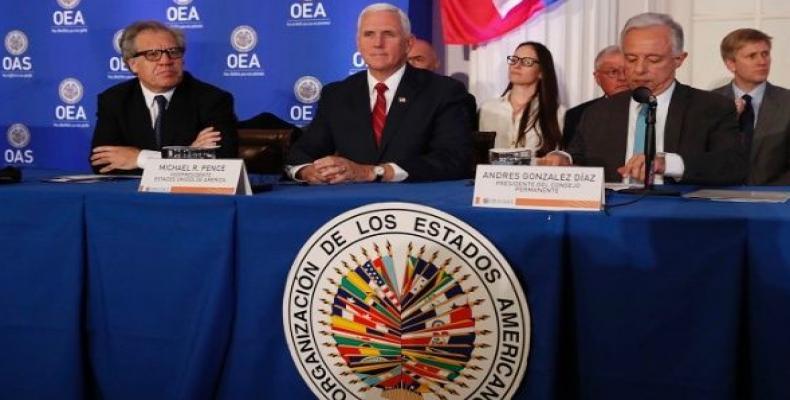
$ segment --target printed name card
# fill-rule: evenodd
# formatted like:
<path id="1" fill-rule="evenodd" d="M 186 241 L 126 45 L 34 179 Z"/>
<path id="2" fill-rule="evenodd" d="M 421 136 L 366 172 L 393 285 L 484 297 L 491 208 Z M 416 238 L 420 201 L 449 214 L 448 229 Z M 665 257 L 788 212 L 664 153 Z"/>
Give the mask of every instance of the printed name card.
<path id="1" fill-rule="evenodd" d="M 604 175 L 602 167 L 562 167 L 507 165 L 478 165 L 475 180 L 473 206 L 482 207 L 551 210 L 573 210 L 600 211 L 604 203 Z"/>
<path id="2" fill-rule="evenodd" d="M 138 191 L 143 192 L 216 194 L 230 195 L 239 194 L 251 195 L 252 194 L 246 169 L 242 159 L 152 159 L 147 161 L 140 183 Z"/>

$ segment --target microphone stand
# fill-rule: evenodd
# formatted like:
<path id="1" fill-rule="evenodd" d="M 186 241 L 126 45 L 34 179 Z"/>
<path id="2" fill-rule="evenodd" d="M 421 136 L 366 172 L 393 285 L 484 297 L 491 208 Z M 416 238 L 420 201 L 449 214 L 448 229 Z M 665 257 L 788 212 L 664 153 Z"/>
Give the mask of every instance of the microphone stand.
<path id="1" fill-rule="evenodd" d="M 621 190 L 620 193 L 656 196 L 679 196 L 681 192 L 662 189 L 658 189 L 654 188 L 654 175 L 653 166 L 656 153 L 655 134 L 656 114 L 657 104 L 654 100 L 647 103 L 648 108 L 645 131 L 644 156 L 645 154 L 645 182 L 643 188 L 637 188 Z"/>

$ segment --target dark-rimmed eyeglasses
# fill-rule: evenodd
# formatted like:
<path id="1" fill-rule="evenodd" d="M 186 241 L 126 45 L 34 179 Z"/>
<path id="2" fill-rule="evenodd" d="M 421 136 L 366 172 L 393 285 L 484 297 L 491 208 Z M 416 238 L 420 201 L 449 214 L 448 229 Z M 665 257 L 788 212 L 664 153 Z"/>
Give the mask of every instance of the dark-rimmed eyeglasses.
<path id="1" fill-rule="evenodd" d="M 539 60 L 529 57 L 520 57 L 513 55 L 506 57 L 507 65 L 513 65 L 520 64 L 525 67 L 531 67 L 536 64 L 540 64 Z"/>
<path id="2" fill-rule="evenodd" d="M 170 59 L 179 59 L 183 58 L 185 51 L 184 47 L 174 47 L 166 49 L 154 49 L 139 51 L 133 54 L 132 58 L 143 56 L 146 60 L 154 62 L 160 60 L 162 56 L 166 53 Z"/>

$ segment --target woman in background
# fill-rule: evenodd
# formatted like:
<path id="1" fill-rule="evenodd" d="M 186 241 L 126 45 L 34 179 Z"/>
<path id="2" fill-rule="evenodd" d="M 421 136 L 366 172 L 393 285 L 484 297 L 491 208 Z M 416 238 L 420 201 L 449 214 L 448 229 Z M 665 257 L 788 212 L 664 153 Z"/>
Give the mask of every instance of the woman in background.
<path id="1" fill-rule="evenodd" d="M 535 157 L 541 158 L 551 152 L 560 148 L 562 132 L 560 124 L 564 117 L 565 110 L 558 102 L 558 86 L 551 52 L 542 44 L 535 42 L 525 42 L 518 45 L 513 55 L 506 57 L 509 68 L 509 83 L 501 97 L 484 102 L 481 107 L 479 117 L 479 131 L 496 131 L 495 148 L 528 149 L 532 151 Z"/>

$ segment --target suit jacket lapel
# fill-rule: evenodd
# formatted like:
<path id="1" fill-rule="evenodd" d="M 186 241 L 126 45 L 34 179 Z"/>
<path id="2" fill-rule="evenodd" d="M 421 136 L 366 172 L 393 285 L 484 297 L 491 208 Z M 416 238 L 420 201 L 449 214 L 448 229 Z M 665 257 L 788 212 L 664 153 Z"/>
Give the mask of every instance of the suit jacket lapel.
<path id="1" fill-rule="evenodd" d="M 406 113 L 419 89 L 413 71 L 408 64 L 394 96 L 388 112 L 382 136 L 382 142 L 378 153 L 380 158 L 381 157 L 392 138 L 397 135 L 398 130 L 405 117 Z"/>
<path id="2" fill-rule="evenodd" d="M 364 146 L 364 154 L 377 154 L 378 151 L 372 126 L 372 111 L 370 103 L 372 88 L 368 88 L 367 74 L 359 74 L 360 78 L 358 84 L 351 95 L 349 100 L 351 107 L 352 116 L 351 121 L 360 121 L 358 129 L 353 129 L 349 134 L 357 135 L 356 141 Z"/>
<path id="3" fill-rule="evenodd" d="M 621 127 L 615 131 L 624 133 L 620 135 L 611 135 L 611 140 L 606 142 L 611 143 L 611 147 L 607 152 L 613 155 L 613 159 L 609 162 L 615 168 L 625 164 L 626 151 L 628 140 L 629 125 L 628 127 L 630 107 L 630 102 L 631 96 L 629 91 L 629 94 L 614 97 L 610 100 L 617 103 L 613 110 L 615 111 L 610 122 L 612 127 Z"/>
<path id="4" fill-rule="evenodd" d="M 667 118 L 665 122 L 664 135 L 664 151 L 676 153 L 679 147 L 682 127 L 685 115 L 688 105 L 690 92 L 687 86 L 676 81 L 676 85 L 670 103 L 667 114 Z"/>
<path id="5" fill-rule="evenodd" d="M 179 140 L 182 135 L 194 134 L 191 132 L 184 132 L 184 125 L 185 121 L 190 121 L 195 117 L 190 115 L 189 106 L 190 99 L 189 86 L 187 80 L 189 79 L 185 72 L 184 80 L 175 90 L 167 106 L 163 121 L 162 146 L 169 146 L 175 143 L 184 143 L 187 141 Z M 194 133 L 196 136 L 198 132 Z"/>
<path id="6" fill-rule="evenodd" d="M 757 122 L 755 128 L 750 151 L 750 160 L 753 166 L 754 160 L 765 137 L 769 132 L 770 127 L 775 126 L 776 121 L 782 112 L 786 112 L 786 110 L 781 110 L 775 97 L 776 95 L 775 87 L 769 83 L 766 83 L 766 87 L 760 107 L 757 114 Z"/>

